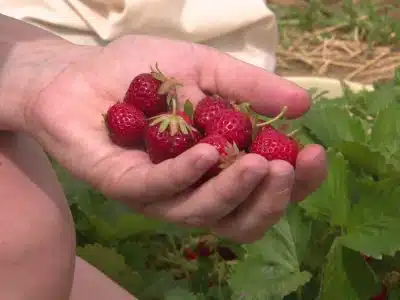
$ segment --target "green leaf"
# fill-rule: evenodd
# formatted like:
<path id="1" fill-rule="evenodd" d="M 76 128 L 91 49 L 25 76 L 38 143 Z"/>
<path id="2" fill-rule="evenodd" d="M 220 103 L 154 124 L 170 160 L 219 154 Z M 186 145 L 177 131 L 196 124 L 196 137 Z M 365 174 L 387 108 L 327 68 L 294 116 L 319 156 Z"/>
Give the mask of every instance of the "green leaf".
<path id="1" fill-rule="evenodd" d="M 194 292 L 203 294 L 208 292 L 209 286 L 209 274 L 213 271 L 214 263 L 214 262 L 207 257 L 198 257 L 197 262 L 197 269 L 194 273 L 191 278 L 191 290 Z"/>
<path id="2" fill-rule="evenodd" d="M 312 275 L 307 272 L 300 271 L 300 263 L 297 258 L 296 243 L 286 217 L 283 217 L 279 223 L 270 228 L 263 239 L 250 245 L 246 245 L 247 255 L 245 259 L 236 263 L 232 268 L 232 274 L 228 281 L 233 293 L 233 298 L 238 299 L 246 297 L 242 299 L 281 299 L 285 296 L 295 291 L 301 286 L 308 282 Z"/>
<path id="3" fill-rule="evenodd" d="M 179 289 L 188 290 L 187 282 L 183 280 L 178 280 L 180 281 L 175 280 L 173 276 L 170 272 L 166 271 L 149 271 L 147 272 L 141 272 L 145 285 L 143 289 L 138 296 L 138 298 L 143 299 L 163 299 L 166 294 L 170 291 L 179 288 Z"/>
<path id="4" fill-rule="evenodd" d="M 78 256 L 85 260 L 89 263 L 94 266 L 105 274 L 113 280 L 119 283 L 121 286 L 130 291 L 135 288 L 140 281 L 140 276 L 136 273 L 126 264 L 123 256 L 118 253 L 115 249 L 111 248 L 105 247 L 99 244 L 89 244 L 82 247 L 78 247 L 77 252 Z"/>
<path id="5" fill-rule="evenodd" d="M 114 226 L 115 230 L 115 239 L 125 239 L 133 235 L 146 232 L 153 233 L 164 226 L 166 224 L 161 221 L 149 218 L 139 214 L 125 214 L 121 215 Z"/>
<path id="6" fill-rule="evenodd" d="M 192 120 L 194 112 L 194 107 L 192 102 L 188 99 L 187 99 L 184 104 L 184 110 L 185 114 L 187 114 Z"/>
<path id="7" fill-rule="evenodd" d="M 366 139 L 365 131 L 362 123 L 359 119 L 351 117 L 347 110 L 334 106 L 326 107 L 322 104 L 319 108 L 317 107 L 310 110 L 303 119 L 303 125 L 322 143 L 327 147 L 335 147 L 343 141 L 351 141 L 364 142 Z"/>
<path id="8" fill-rule="evenodd" d="M 350 207 L 350 201 L 348 197 L 348 193 L 347 182 L 349 174 L 348 169 L 348 164 L 341 153 L 336 153 L 331 149 L 329 149 L 327 154 L 329 167 L 328 173 L 328 177 L 318 190 L 312 194 L 300 204 L 310 216 L 316 219 L 324 220 L 332 225 L 343 226 L 346 224 Z"/>
<path id="9" fill-rule="evenodd" d="M 400 187 L 397 181 L 388 180 L 377 182 L 367 180 L 359 182 L 357 188 L 360 196 L 358 204 L 355 204 L 349 216 L 349 221 L 346 235 L 342 239 L 342 243 L 349 248 L 359 251 L 371 256 L 378 258 L 382 255 L 394 255 L 396 251 L 400 251 L 400 240 L 398 237 L 400 230 L 400 207 L 399 203 L 400 197 Z"/>
<path id="10" fill-rule="evenodd" d="M 194 294 L 187 290 L 179 288 L 175 288 L 165 293 L 165 300 L 198 300 L 198 297 Z"/>
<path id="11" fill-rule="evenodd" d="M 396 166 L 396 167 L 400 167 L 400 105 L 396 103 L 393 103 L 385 109 L 380 111 L 377 116 L 373 127 L 371 132 L 370 141 L 371 147 L 378 150 L 387 157 L 388 161 Z"/>
<path id="12" fill-rule="evenodd" d="M 379 286 L 375 279 L 372 271 L 357 252 L 352 251 L 343 247 L 337 238 L 333 243 L 327 258 L 327 262 L 324 266 L 320 294 L 318 300 L 325 300 L 339 299 L 343 300 L 362 300 L 369 299 L 379 290 Z"/>
<path id="13" fill-rule="evenodd" d="M 303 211 L 300 206 L 294 204 L 287 209 L 286 216 L 291 231 L 291 235 L 294 242 L 298 260 L 302 261 L 305 255 L 307 254 L 312 230 L 312 225 L 311 220 L 307 219 L 304 215 Z"/>
<path id="14" fill-rule="evenodd" d="M 386 157 L 378 151 L 372 149 L 366 145 L 361 144 L 354 142 L 348 142 L 344 141 L 340 146 L 341 151 L 344 155 L 351 165 L 361 169 L 367 173 L 371 175 L 389 177 L 396 174 L 393 166 L 387 163 Z"/>
<path id="15" fill-rule="evenodd" d="M 380 87 L 369 93 L 365 93 L 364 100 L 365 98 L 365 109 L 367 114 L 372 115 L 376 115 L 382 110 L 386 108 L 391 104 L 395 102 L 396 95 L 391 84 L 389 85 L 385 84 L 385 85 Z"/>
<path id="16" fill-rule="evenodd" d="M 52 159 L 51 158 L 52 165 L 60 182 L 62 185 L 64 192 L 69 204 L 77 203 L 78 201 L 78 197 L 82 192 L 87 190 L 89 186 L 85 183 L 76 179 L 64 168 Z"/>
<path id="17" fill-rule="evenodd" d="M 297 272 L 283 272 L 279 266 L 269 266 L 260 258 L 254 258 L 244 263 L 240 262 L 234 267 L 234 272 L 229 280 L 228 280 L 233 292 L 233 299 L 246 299 L 253 300 L 276 299 L 280 299 L 296 290 L 301 286 L 305 285 L 311 279 L 311 274 L 307 272 L 295 271 Z"/>
<path id="18" fill-rule="evenodd" d="M 311 233 L 310 240 L 304 253 L 302 259 L 302 263 L 306 266 L 312 270 L 316 271 L 320 271 L 321 267 L 324 263 L 333 241 L 337 233 L 332 229 L 328 223 L 321 221 L 313 220 L 311 224 Z"/>
<path id="19" fill-rule="evenodd" d="M 391 290 L 390 292 L 389 299 L 387 300 L 396 300 L 400 299 L 400 289 L 398 288 L 394 290 Z"/>
<path id="20" fill-rule="evenodd" d="M 149 255 L 152 254 L 146 247 L 138 242 L 128 242 L 130 241 L 122 243 L 120 242 L 118 246 L 118 252 L 124 256 L 125 262 L 130 267 L 138 272 L 146 269 L 146 266 Z"/>

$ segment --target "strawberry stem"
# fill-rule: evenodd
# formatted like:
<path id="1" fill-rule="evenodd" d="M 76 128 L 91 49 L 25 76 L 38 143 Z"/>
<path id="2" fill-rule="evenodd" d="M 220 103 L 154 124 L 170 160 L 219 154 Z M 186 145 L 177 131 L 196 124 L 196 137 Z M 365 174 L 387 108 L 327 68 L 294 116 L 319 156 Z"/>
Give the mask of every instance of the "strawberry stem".
<path id="1" fill-rule="evenodd" d="M 287 110 L 287 106 L 284 106 L 279 114 L 275 117 L 265 122 L 257 124 L 256 126 L 259 127 L 263 127 L 267 125 L 271 124 L 276 121 L 282 118 L 286 112 Z"/>
<path id="2" fill-rule="evenodd" d="M 171 100 L 172 110 L 172 114 L 175 115 L 176 115 L 177 111 L 177 101 L 176 97 L 172 97 Z"/>
<path id="3" fill-rule="evenodd" d="M 287 136 L 292 137 L 298 133 L 301 129 L 302 128 L 298 128 L 294 130 L 287 134 Z"/>

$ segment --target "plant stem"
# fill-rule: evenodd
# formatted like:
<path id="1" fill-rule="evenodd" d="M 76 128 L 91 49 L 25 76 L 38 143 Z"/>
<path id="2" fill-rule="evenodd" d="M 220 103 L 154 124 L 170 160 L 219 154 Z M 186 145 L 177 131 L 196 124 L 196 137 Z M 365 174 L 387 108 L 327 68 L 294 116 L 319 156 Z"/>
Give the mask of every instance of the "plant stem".
<path id="1" fill-rule="evenodd" d="M 284 106 L 280 113 L 275 117 L 265 122 L 257 124 L 256 126 L 259 127 L 263 127 L 272 123 L 282 118 L 286 112 L 287 110 L 287 106 Z"/>

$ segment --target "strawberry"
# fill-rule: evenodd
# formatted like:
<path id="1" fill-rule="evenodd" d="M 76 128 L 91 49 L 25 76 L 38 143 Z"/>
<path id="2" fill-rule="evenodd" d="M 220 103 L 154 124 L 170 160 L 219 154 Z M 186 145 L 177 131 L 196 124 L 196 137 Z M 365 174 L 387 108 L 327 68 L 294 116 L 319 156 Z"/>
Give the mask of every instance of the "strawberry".
<path id="1" fill-rule="evenodd" d="M 116 103 L 109 108 L 105 116 L 105 120 L 111 140 L 116 144 L 120 146 L 132 146 L 137 144 L 143 140 L 144 131 L 146 126 L 145 114 L 134 106 L 124 103 Z"/>
<path id="2" fill-rule="evenodd" d="M 201 139 L 201 134 L 192 126 L 187 122 L 184 114 L 171 112 L 155 116 L 145 132 L 145 144 L 152 163 L 159 163 L 167 159 L 173 158 L 177 156 L 193 146 Z"/>
<path id="3" fill-rule="evenodd" d="M 179 83 L 173 78 L 167 78 L 156 66 L 156 70 L 152 69 L 151 73 L 142 73 L 138 75 L 132 80 L 124 97 L 124 101 L 134 105 L 145 113 L 146 117 L 151 117 L 167 111 L 168 107 L 168 96 Z"/>
<path id="4" fill-rule="evenodd" d="M 209 144 L 213 146 L 217 149 L 220 154 L 220 162 L 210 168 L 204 176 L 205 181 L 206 180 L 219 174 L 222 169 L 226 168 L 234 162 L 239 156 L 243 154 L 237 147 L 236 144 L 229 143 L 227 139 L 223 136 L 219 134 L 214 133 L 207 136 L 201 139 L 198 143 L 205 143 Z"/>
<path id="5" fill-rule="evenodd" d="M 192 119 L 183 111 L 177 111 L 177 113 L 176 114 L 184 119 L 185 122 L 191 126 L 193 126 L 194 125 Z"/>
<path id="6" fill-rule="evenodd" d="M 214 120 L 216 116 L 220 113 L 221 110 L 228 109 L 233 109 L 232 105 L 227 101 L 221 98 L 214 96 L 207 96 L 200 101 L 197 105 L 195 109 L 193 114 L 194 124 L 199 130 L 204 131 L 206 127 L 209 122 Z"/>
<path id="7" fill-rule="evenodd" d="M 185 248 L 183 251 L 184 258 L 189 261 L 195 260 L 197 257 L 196 253 L 191 249 L 189 248 Z"/>
<path id="8" fill-rule="evenodd" d="M 236 144 L 239 150 L 244 150 L 250 145 L 252 138 L 253 127 L 250 119 L 247 115 L 242 112 L 234 110 L 226 109 L 225 110 L 221 110 L 217 117 L 212 121 L 207 124 L 205 131 L 206 135 L 217 134 L 224 136 L 228 141 L 228 142 Z"/>
<path id="9" fill-rule="evenodd" d="M 388 299 L 388 294 L 387 287 L 384 285 L 383 285 L 381 290 L 380 293 L 371 298 L 371 300 L 384 300 Z"/>
<path id="10" fill-rule="evenodd" d="M 271 125 L 267 125 L 260 130 L 249 148 L 249 152 L 258 154 L 264 157 L 269 161 L 274 160 L 284 160 L 290 163 L 294 167 L 295 167 L 297 156 L 300 149 L 300 146 L 295 139 L 277 130 Z"/>
<path id="11" fill-rule="evenodd" d="M 219 255 L 223 260 L 227 261 L 231 261 L 237 259 L 237 256 L 229 247 L 225 246 L 217 246 L 217 251 Z"/>

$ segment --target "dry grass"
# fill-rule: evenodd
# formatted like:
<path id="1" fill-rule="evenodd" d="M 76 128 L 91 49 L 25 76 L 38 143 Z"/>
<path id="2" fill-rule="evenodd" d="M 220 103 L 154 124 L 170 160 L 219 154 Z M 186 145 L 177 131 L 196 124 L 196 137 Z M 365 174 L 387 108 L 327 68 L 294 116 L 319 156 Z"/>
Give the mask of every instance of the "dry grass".
<path id="1" fill-rule="evenodd" d="M 387 40 L 393 42 L 379 45 L 373 42 L 364 40 L 359 27 L 349 29 L 349 23 L 337 23 L 339 24 L 328 26 L 313 26 L 313 29 L 309 31 L 300 30 L 298 26 L 289 25 L 284 27 L 281 31 L 283 41 L 278 50 L 277 57 L 277 73 L 281 75 L 304 76 L 326 76 L 366 83 L 371 83 L 375 81 L 388 80 L 392 78 L 396 68 L 400 66 L 400 49 L 396 41 L 399 41 L 400 37 L 394 32 L 389 32 Z M 369 17 L 365 15 L 360 15 L 361 22 Z M 292 1 L 290 0 L 274 0 L 277 1 Z"/>

